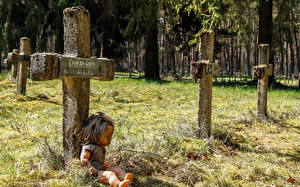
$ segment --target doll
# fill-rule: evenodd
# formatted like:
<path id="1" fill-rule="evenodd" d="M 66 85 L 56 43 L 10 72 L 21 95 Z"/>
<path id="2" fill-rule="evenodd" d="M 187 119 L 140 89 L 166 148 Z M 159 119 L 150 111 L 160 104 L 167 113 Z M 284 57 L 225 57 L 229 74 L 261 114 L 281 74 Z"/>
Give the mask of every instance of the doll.
<path id="1" fill-rule="evenodd" d="M 125 187 L 132 181 L 133 177 L 133 173 L 125 173 L 125 171 L 120 168 L 113 168 L 109 167 L 105 160 L 105 156 L 106 152 L 105 147 L 110 145 L 112 136 L 114 132 L 114 124 L 112 119 L 103 113 L 98 113 L 98 115 L 93 115 L 87 120 L 82 123 L 82 129 L 79 136 L 83 144 L 81 151 L 80 160 L 82 164 L 87 166 L 91 174 L 97 176 L 98 180 L 103 183 L 109 184 L 113 187 Z M 124 178 L 124 180 L 120 180 L 120 178 Z"/>

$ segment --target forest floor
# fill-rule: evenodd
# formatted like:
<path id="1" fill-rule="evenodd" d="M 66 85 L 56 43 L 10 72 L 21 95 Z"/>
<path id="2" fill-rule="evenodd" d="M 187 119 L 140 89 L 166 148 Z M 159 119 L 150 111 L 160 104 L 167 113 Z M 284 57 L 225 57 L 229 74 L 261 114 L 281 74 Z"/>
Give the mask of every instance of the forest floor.
<path id="1" fill-rule="evenodd" d="M 111 166 L 119 166 L 136 175 L 135 180 L 131 186 L 159 186 L 164 187 L 187 186 L 300 186 L 300 91 L 295 89 L 271 89 L 268 96 L 268 104 L 269 118 L 264 120 L 256 118 L 257 91 L 255 86 L 243 85 L 226 85 L 218 84 L 213 87 L 213 112 L 212 123 L 213 137 L 208 140 L 197 139 L 195 134 L 197 127 L 198 85 L 194 83 L 172 82 L 153 82 L 140 79 L 118 78 L 111 82 L 91 80 L 90 114 L 94 114 L 99 111 L 105 112 L 115 120 L 115 133 L 111 144 L 107 149 L 107 158 Z M 62 153 L 62 90 L 61 79 L 43 82 L 33 82 L 28 80 L 26 97 L 15 94 L 16 86 L 5 79 L 7 74 L 1 74 L 0 80 L 0 186 L 101 186 L 76 161 L 65 171 L 60 160 Z"/>

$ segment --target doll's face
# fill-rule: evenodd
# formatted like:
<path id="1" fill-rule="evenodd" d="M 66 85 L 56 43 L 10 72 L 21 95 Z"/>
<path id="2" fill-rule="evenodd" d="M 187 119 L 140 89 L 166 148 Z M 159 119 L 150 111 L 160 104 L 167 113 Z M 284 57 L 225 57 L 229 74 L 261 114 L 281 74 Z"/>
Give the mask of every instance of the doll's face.
<path id="1" fill-rule="evenodd" d="M 114 132 L 114 127 L 110 125 L 106 127 L 105 130 L 102 135 L 100 139 L 99 145 L 103 146 L 107 146 L 110 145 L 112 136 Z"/>

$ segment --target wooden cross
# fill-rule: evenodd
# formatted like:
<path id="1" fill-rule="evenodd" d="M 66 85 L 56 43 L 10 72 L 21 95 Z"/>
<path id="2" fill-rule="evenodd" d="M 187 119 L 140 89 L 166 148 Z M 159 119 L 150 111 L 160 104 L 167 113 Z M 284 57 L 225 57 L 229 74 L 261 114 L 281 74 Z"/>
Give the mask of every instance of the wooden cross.
<path id="1" fill-rule="evenodd" d="M 80 125 L 82 121 L 88 117 L 89 109 L 90 85 L 90 78 L 95 77 L 101 80 L 114 80 L 114 61 L 109 59 L 100 59 L 90 58 L 90 15 L 88 11 L 82 7 L 65 8 L 63 15 L 64 29 L 64 55 L 45 53 L 36 53 L 31 56 L 31 65 L 30 70 L 32 79 L 36 81 L 41 81 L 50 80 L 56 78 L 60 75 L 62 79 L 63 87 L 63 136 L 64 158 L 67 163 L 70 158 L 79 158 L 80 153 L 81 143 L 77 138 L 78 133 L 81 130 Z"/>
<path id="2" fill-rule="evenodd" d="M 17 69 L 18 57 L 19 51 L 18 49 L 14 49 L 13 52 L 9 53 L 8 52 L 7 59 L 4 60 L 4 64 L 12 66 L 11 67 L 11 68 L 10 81 L 14 82 L 16 80 L 17 74 Z"/>
<path id="3" fill-rule="evenodd" d="M 12 65 L 11 74 L 10 80 L 15 81 L 13 80 L 17 79 L 17 93 L 20 94 L 25 95 L 26 89 L 26 84 L 27 80 L 29 63 L 30 57 L 31 46 L 30 45 L 30 39 L 26 37 L 22 37 L 20 40 L 20 50 L 14 49 L 13 52 L 12 52 L 8 54 L 8 58 L 5 60 L 7 64 L 11 64 Z"/>
<path id="4" fill-rule="evenodd" d="M 259 64 L 258 66 L 254 66 L 252 70 L 252 75 L 254 80 L 258 80 L 258 96 L 257 115 L 260 117 L 266 117 L 267 115 L 267 100 L 268 82 L 268 78 L 273 72 L 273 65 L 269 64 L 269 44 L 260 44 L 259 47 Z"/>
<path id="5" fill-rule="evenodd" d="M 209 138 L 211 135 L 211 123 L 212 101 L 212 81 L 213 75 L 217 74 L 220 70 L 219 64 L 215 62 L 214 56 L 215 38 L 215 32 L 211 30 L 203 31 L 200 36 L 200 62 L 191 62 L 191 73 L 194 79 L 198 80 L 199 86 L 199 102 L 198 119 L 198 123 L 199 129 L 197 134 L 201 138 Z"/>

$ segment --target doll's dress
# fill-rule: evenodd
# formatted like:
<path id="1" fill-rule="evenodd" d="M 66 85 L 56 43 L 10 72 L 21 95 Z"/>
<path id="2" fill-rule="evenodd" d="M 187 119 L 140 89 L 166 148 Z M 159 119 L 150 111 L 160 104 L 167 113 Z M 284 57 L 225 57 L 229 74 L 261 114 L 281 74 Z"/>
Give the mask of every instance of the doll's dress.
<path id="1" fill-rule="evenodd" d="M 89 160 L 91 164 L 95 169 L 100 170 L 106 170 L 105 166 L 104 168 L 105 155 L 106 151 L 104 147 L 94 144 L 87 144 L 82 146 L 82 151 L 86 152 L 90 152 L 90 158 Z"/>

